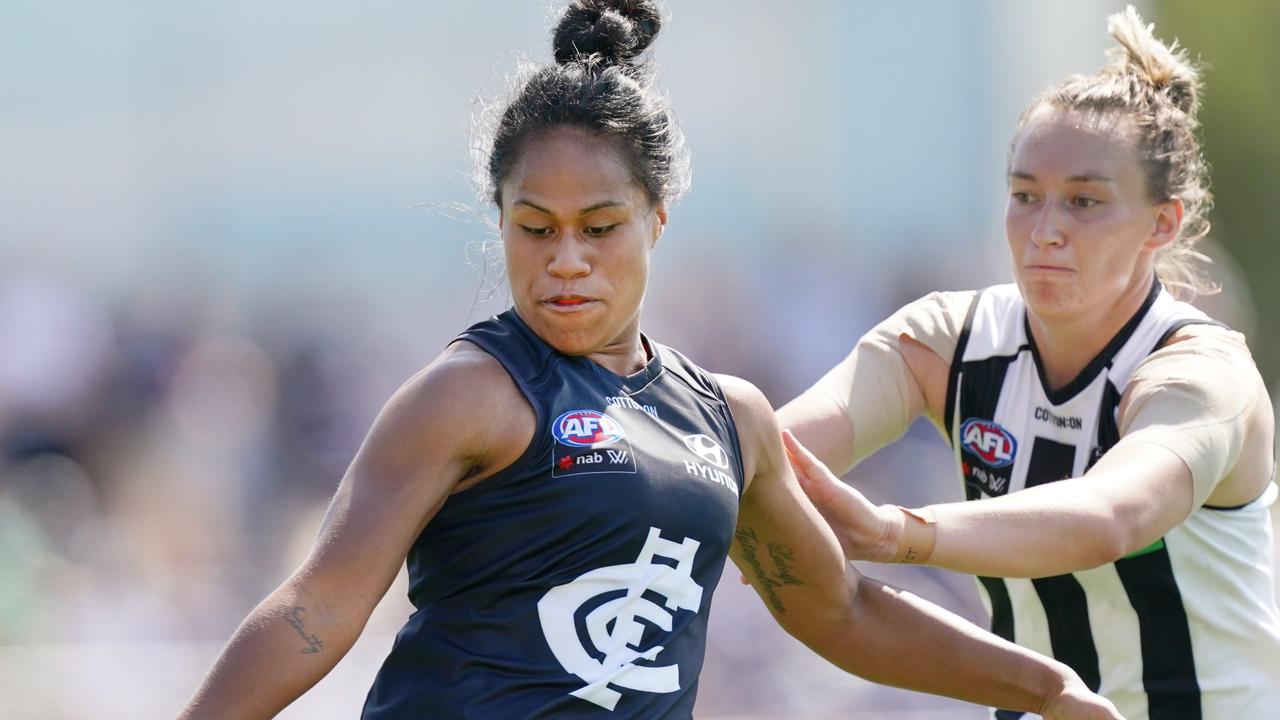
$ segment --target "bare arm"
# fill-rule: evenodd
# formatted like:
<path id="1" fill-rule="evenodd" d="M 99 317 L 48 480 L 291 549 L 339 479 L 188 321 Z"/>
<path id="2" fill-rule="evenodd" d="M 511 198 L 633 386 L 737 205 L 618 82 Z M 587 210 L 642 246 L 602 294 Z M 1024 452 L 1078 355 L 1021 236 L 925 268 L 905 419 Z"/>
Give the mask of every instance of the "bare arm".
<path id="1" fill-rule="evenodd" d="M 510 447 L 491 447 L 487 438 L 498 437 L 489 417 L 509 417 L 528 421 L 524 436 L 532 434 L 532 411 L 524 404 L 528 417 L 510 409 L 522 406 L 518 392 L 497 363 L 472 346 L 458 344 L 399 390 L 383 409 L 336 492 L 315 545 L 301 567 L 249 614 L 231 639 L 180 719 L 270 718 L 325 676 L 350 648 L 400 568 L 413 541 L 459 483 L 488 474 L 515 458 Z M 494 403 L 506 403 L 507 413 L 482 412 Z"/>
<path id="2" fill-rule="evenodd" d="M 920 562 L 970 573 L 1006 577 L 1042 577 L 1096 567 L 1148 547 L 1186 519 L 1207 498 L 1247 502 L 1261 493 L 1269 476 L 1272 423 L 1262 384 L 1247 358 L 1206 359 L 1192 347 L 1170 347 L 1153 356 L 1131 382 L 1120 409 L 1122 439 L 1084 475 L 977 502 L 942 504 L 908 512 L 891 505 L 876 507 L 821 466 L 813 456 L 799 451 L 796 469 L 803 487 L 835 530 L 849 558 L 881 561 Z M 1181 368 L 1188 352 L 1197 356 L 1191 373 Z"/>
<path id="3" fill-rule="evenodd" d="M 1042 485 L 1001 497 L 974 502 L 947 503 L 910 511 L 891 505 L 876 506 L 837 478 L 797 443 L 794 466 L 801 485 L 831 526 L 848 558 L 876 561 L 921 563 L 974 574 L 1002 577 L 1042 577 L 1099 566 L 1151 544 L 1190 513 L 1191 486 L 1189 470 L 1175 455 L 1157 446 L 1142 444 L 1109 452 L 1086 476 Z"/>
<path id="4" fill-rule="evenodd" d="M 1052 718 L 1118 718 L 1106 701 L 1091 695 L 1068 667 L 1002 640 L 921 599 L 862 577 L 844 560 L 836 538 L 803 495 L 790 470 L 774 419 L 763 396 L 747 383 L 729 378 L 722 378 L 741 436 L 748 484 L 743 497 L 732 557 L 784 629 L 839 667 L 873 681 L 985 704 L 1038 712 Z"/>
<path id="5" fill-rule="evenodd" d="M 1189 469 L 1176 455 L 1157 445 L 1138 444 L 1109 451 L 1085 476 L 1046 484 L 982 502 L 953 503 L 929 507 L 937 520 L 937 542 L 929 564 L 974 574 L 1002 577 L 1044 577 L 1099 566 L 1151 545 L 1190 514 L 1192 507 L 1192 485 Z M 1004 553 L 992 548 L 1009 548 Z"/>

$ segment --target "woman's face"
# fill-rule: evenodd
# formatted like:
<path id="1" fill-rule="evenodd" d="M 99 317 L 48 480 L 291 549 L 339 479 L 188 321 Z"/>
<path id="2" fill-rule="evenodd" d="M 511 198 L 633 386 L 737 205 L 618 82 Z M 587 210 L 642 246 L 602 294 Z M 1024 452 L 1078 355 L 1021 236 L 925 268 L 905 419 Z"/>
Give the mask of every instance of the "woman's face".
<path id="1" fill-rule="evenodd" d="M 1006 227 L 1017 282 L 1031 312 L 1042 321 L 1088 317 L 1110 310 L 1128 293 L 1145 294 L 1152 277 L 1154 252 L 1177 237 L 1182 211 L 1179 201 L 1152 204 L 1147 195 L 1144 175 L 1135 146 L 1130 121 L 1117 114 L 1098 115 L 1042 106 L 1023 127 L 1011 154 Z"/>
<path id="2" fill-rule="evenodd" d="M 623 350 L 638 341 L 639 314 L 648 274 L 649 256 L 667 220 L 664 208 L 652 206 L 644 189 L 634 180 L 618 145 L 577 128 L 561 127 L 528 139 L 521 156 L 501 185 L 500 229 L 514 304 L 520 317 L 542 338 L 562 353 L 580 355 Z"/>

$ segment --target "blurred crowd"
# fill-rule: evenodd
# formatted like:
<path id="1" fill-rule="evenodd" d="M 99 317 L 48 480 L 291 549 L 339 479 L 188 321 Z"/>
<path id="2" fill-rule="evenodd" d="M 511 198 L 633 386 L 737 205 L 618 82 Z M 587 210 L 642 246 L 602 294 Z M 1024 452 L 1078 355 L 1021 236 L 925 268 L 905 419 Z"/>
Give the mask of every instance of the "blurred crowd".
<path id="1" fill-rule="evenodd" d="M 331 493 L 363 431 L 369 403 L 359 396 L 360 367 L 324 328 L 264 315 L 238 319 L 220 317 L 216 302 L 193 295 L 142 295 L 117 304 L 106 304 L 77 285 L 55 276 L 9 274 L 0 285 L 0 560 L 0 644 L 206 639 L 226 633 L 225 613 L 264 591 L 263 577 L 280 575 L 297 533 L 314 533 L 315 515 Z"/>

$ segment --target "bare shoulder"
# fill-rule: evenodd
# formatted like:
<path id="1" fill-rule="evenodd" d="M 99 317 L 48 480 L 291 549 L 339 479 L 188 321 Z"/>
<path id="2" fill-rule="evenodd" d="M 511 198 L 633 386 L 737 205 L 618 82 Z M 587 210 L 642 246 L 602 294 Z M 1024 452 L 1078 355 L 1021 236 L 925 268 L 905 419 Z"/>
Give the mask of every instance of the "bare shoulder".
<path id="1" fill-rule="evenodd" d="M 405 454 L 405 462 L 428 451 L 438 455 L 443 449 L 463 467 L 458 490 L 516 461 L 532 437 L 536 421 L 534 411 L 506 370 L 496 358 L 469 342 L 460 341 L 451 345 L 432 362 L 404 383 L 393 395 L 380 414 L 369 440 L 380 438 L 379 447 L 390 459 Z"/>
<path id="2" fill-rule="evenodd" d="M 1249 398 L 1254 387 L 1262 384 L 1261 376 L 1255 364 L 1243 334 L 1216 325 L 1199 324 L 1181 327 L 1164 344 L 1141 361 L 1135 369 L 1130 382 L 1129 391 L 1172 384 L 1183 385 L 1210 396 L 1221 396 L 1225 399 L 1235 398 L 1242 400 Z"/>
<path id="3" fill-rule="evenodd" d="M 1213 325 L 1191 325 L 1181 329 L 1135 368 L 1123 392 L 1118 416 L 1122 435 L 1154 427 L 1170 429 L 1176 433 L 1167 441 L 1174 444 L 1191 470 L 1201 500 L 1215 506 L 1234 506 L 1249 502 L 1266 488 L 1274 468 L 1275 415 L 1265 383 L 1255 364 L 1243 334 Z"/>
<path id="4" fill-rule="evenodd" d="M 754 477 L 776 460 L 777 453 L 782 452 L 778 424 L 771 405 L 766 396 L 753 383 L 731 375 L 716 374 L 715 377 L 723 392 L 732 412 L 743 454 L 744 482 L 744 493 Z"/>
<path id="5" fill-rule="evenodd" d="M 723 374 L 715 374 L 715 378 L 719 384 L 729 404 L 740 433 L 747 429 L 756 432 L 766 427 L 770 429 L 776 428 L 776 422 L 771 405 L 765 395 L 753 383 L 737 377 Z"/>
<path id="6" fill-rule="evenodd" d="M 897 335 L 898 349 L 922 393 L 926 411 L 935 424 L 942 426 L 950 367 L 963 331 L 965 319 L 978 296 L 978 291 L 961 291 L 934 292 L 903 307 L 890 320 Z"/>
<path id="7" fill-rule="evenodd" d="M 518 388 L 498 360 L 471 343 L 461 341 L 451 345 L 432 362 L 409 379 L 396 391 L 384 409 L 384 414 L 403 415 L 407 418 L 438 417 L 452 424 L 468 425 L 472 421 L 482 419 L 486 410 L 491 410 L 520 397 Z"/>

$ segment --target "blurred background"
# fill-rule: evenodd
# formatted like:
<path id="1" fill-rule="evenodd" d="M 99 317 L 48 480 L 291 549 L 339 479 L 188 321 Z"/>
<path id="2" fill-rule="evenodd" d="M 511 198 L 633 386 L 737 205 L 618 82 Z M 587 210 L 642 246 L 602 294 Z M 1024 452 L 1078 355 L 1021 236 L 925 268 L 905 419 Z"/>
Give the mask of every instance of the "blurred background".
<path id="1" fill-rule="evenodd" d="M 546 63 L 555 4 L 543 2 L 190 3 L 9 0 L 0 5 L 0 689 L 0 718 L 161 718 L 177 713 L 242 617 L 302 560 L 339 478 L 383 400 L 465 326 L 506 307 L 500 269 L 485 261 L 494 213 L 471 192 L 470 118 L 501 95 L 519 58 Z M 654 51 L 694 156 L 694 189 L 675 209 L 657 254 L 646 311 L 646 331 L 711 369 L 751 378 L 781 405 L 841 358 L 862 332 L 902 304 L 933 289 L 974 288 L 1011 279 L 1003 237 L 1005 151 L 1020 110 L 1040 88 L 1072 72 L 1093 72 L 1103 61 L 1106 16 L 1124 3 L 1100 0 L 1059 3 L 666 0 L 668 18 Z M 1164 39 L 1175 36 L 1208 63 L 1204 137 L 1217 197 L 1210 252 L 1227 291 L 1202 305 L 1247 334 L 1274 397 L 1280 396 L 1280 334 L 1270 320 L 1280 311 L 1280 216 L 1279 4 L 1266 0 L 1140 2 Z M 730 570 L 716 595 L 699 718 L 980 718 L 974 707 L 868 685 L 835 670 L 775 628 L 761 604 Z M 961 497 L 947 451 L 930 427 L 920 426 L 852 473 L 873 498 L 911 505 Z M 402 578 L 390 591 L 358 645 L 329 677 L 281 716 L 291 718 L 353 718 L 396 630 L 409 614 Z M 986 624 L 972 581 L 943 572 L 871 567 L 865 570 Z"/>

